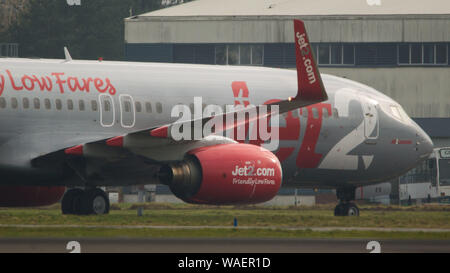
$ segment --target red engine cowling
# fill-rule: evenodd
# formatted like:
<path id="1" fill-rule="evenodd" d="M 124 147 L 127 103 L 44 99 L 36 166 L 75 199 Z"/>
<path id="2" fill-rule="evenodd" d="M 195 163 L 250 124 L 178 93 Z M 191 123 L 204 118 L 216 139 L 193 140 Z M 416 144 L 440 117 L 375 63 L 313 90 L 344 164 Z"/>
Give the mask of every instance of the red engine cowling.
<path id="1" fill-rule="evenodd" d="M 184 161 L 172 164 L 162 168 L 160 175 L 161 181 L 169 186 L 176 196 L 188 203 L 221 205 L 234 204 L 254 204 L 271 200 L 278 192 L 282 182 L 282 172 L 281 165 L 277 157 L 269 151 L 258 146 L 246 144 L 223 144 L 214 146 L 204 147 L 190 151 Z"/>
<path id="2" fill-rule="evenodd" d="M 8 187 L 0 187 L 0 207 L 27 207 L 44 206 L 51 205 L 58 202 L 63 196 L 65 191 L 65 187 Z"/>

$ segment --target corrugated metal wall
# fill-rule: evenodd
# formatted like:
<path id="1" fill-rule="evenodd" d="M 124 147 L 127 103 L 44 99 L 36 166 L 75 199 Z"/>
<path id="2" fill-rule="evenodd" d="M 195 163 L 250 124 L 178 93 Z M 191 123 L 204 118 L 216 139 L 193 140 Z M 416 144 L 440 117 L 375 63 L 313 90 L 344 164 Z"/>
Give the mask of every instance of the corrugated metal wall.
<path id="1" fill-rule="evenodd" d="M 125 42 L 130 43 L 281 43 L 294 42 L 292 19 L 297 17 L 268 16 L 270 17 L 205 17 L 185 18 L 169 17 L 165 18 L 153 17 L 148 17 L 140 19 L 126 19 L 125 24 Z M 450 15 L 411 15 L 405 16 L 395 15 L 389 16 L 302 16 L 308 29 L 311 42 L 350 42 L 354 43 L 373 42 L 450 42 Z"/>

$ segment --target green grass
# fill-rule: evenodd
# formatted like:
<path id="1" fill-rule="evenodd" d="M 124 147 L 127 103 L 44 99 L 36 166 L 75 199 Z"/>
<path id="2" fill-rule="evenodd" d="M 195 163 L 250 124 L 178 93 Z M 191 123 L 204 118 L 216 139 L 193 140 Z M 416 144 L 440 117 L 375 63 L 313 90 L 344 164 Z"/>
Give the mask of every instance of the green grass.
<path id="1" fill-rule="evenodd" d="M 301 207 L 227 207 L 157 204 L 145 204 L 144 216 L 138 218 L 135 205 L 121 204 L 114 207 L 109 215 L 95 216 L 85 216 L 61 215 L 59 206 L 29 209 L 0 209 L 0 225 L 80 225 L 85 227 L 76 228 L 70 227 L 32 228 L 0 227 L 0 237 L 142 237 L 266 237 L 289 238 L 297 237 L 304 238 L 375 238 L 450 239 L 450 233 L 444 232 L 435 233 L 413 232 L 343 231 L 281 230 L 276 228 L 291 227 L 381 227 L 404 228 L 433 228 L 450 229 L 450 206 L 395 207 L 381 206 L 361 206 L 361 217 L 334 217 L 333 212 L 333 206 Z M 232 226 L 235 216 L 238 220 L 239 226 L 270 227 L 270 229 L 218 229 L 214 228 L 190 230 L 152 229 L 117 229 L 101 228 L 101 226 L 130 226 L 142 225 L 161 226 Z M 87 226 L 100 226 L 95 229 Z"/>
<path id="2" fill-rule="evenodd" d="M 168 207 L 159 205 L 144 210 L 144 216 L 138 217 L 135 209 L 130 209 L 130 206 L 125 205 L 119 210 L 112 210 L 109 215 L 95 216 L 84 216 L 62 215 L 58 207 L 54 207 L 43 209 L 0 209 L 0 224 L 51 225 L 153 225 L 159 226 L 163 225 L 174 226 L 231 226 L 236 216 L 239 226 L 258 226 L 265 227 L 269 226 L 284 227 L 384 227 L 407 228 L 450 228 L 450 212 L 445 210 L 407 210 L 403 209 L 393 210 L 380 208 L 376 210 L 368 207 L 362 209 L 360 217 L 334 217 L 332 208 L 291 208 L 273 207 L 265 209 L 258 207 L 235 208 L 231 207 L 216 207 L 181 205 Z"/>

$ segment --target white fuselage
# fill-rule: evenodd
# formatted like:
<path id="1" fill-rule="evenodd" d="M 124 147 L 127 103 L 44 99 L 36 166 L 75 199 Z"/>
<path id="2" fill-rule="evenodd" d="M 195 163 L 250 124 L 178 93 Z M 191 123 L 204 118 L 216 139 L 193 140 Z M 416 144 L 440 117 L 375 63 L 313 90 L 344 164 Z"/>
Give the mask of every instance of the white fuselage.
<path id="1" fill-rule="evenodd" d="M 201 97 L 204 105 L 236 105 L 237 103 L 259 105 L 274 99 L 284 99 L 297 94 L 297 82 L 296 71 L 257 67 L 219 66 L 175 64 L 81 61 L 10 59 L 0 59 L 0 171 L 8 174 L 0 183 L 18 185 L 21 172 L 33 173 L 35 169 L 31 163 L 33 159 L 56 151 L 81 144 L 156 127 L 176 121 L 178 117 L 171 117 L 173 107 L 180 104 L 190 106 L 195 97 Z M 404 112 L 396 102 L 372 88 L 349 80 L 323 74 L 323 81 L 329 97 L 328 101 L 290 112 L 280 117 L 280 146 L 274 152 L 282 162 L 284 185 L 299 186 L 333 187 L 348 183 L 359 185 L 379 182 L 401 174 L 413 167 L 431 152 L 431 140 Z M 38 174 L 34 183 L 32 174 L 28 184 L 39 185 L 43 179 Z M 158 157 L 150 159 L 158 162 Z"/>

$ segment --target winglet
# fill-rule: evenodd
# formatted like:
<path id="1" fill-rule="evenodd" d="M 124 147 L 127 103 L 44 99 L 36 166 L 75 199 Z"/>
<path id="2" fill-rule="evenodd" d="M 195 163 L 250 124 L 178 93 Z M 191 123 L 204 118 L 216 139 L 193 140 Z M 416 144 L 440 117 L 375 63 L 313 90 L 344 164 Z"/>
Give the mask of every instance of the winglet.
<path id="1" fill-rule="evenodd" d="M 306 30 L 304 22 L 300 20 L 294 20 L 295 39 L 297 72 L 298 80 L 298 91 L 296 99 L 321 102 L 328 99 L 328 97 L 323 84 L 313 53 Z"/>
<path id="2" fill-rule="evenodd" d="M 72 58 L 67 48 L 68 47 L 64 47 L 65 59 L 66 62 L 72 61 Z"/>

